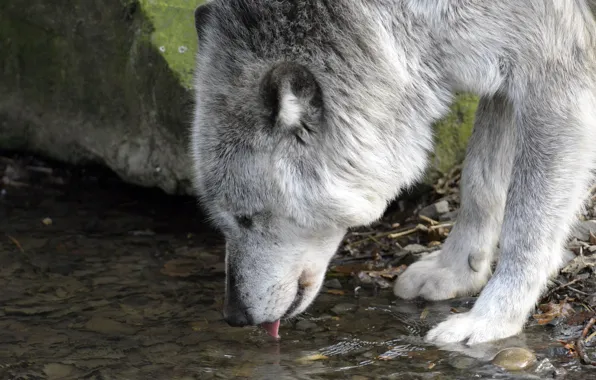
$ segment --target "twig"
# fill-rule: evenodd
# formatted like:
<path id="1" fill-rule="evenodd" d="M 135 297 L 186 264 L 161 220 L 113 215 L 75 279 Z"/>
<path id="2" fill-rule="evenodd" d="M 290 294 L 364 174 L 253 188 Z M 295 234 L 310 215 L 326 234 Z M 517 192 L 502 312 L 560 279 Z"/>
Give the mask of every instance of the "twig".
<path id="1" fill-rule="evenodd" d="M 383 237 L 388 237 L 392 239 L 395 239 L 410 235 L 420 231 L 426 232 L 432 230 L 443 228 L 448 228 L 454 225 L 453 221 L 448 223 L 439 224 L 428 227 L 421 225 L 405 230 L 399 231 L 393 230 L 391 231 L 381 232 L 377 234 L 371 235 L 363 239 L 359 240 L 346 244 L 346 247 L 351 247 L 363 243 L 367 241 L 372 240 L 376 242 L 375 238 L 376 239 Z"/>
<path id="2" fill-rule="evenodd" d="M 578 355 L 582 363 L 587 365 L 596 366 L 596 361 L 589 358 L 586 353 L 584 347 L 585 343 L 584 340 L 587 336 L 589 331 L 596 322 L 596 317 L 592 317 L 589 321 L 583 330 L 581 335 L 578 339 L 575 345 Z"/>
<path id="3" fill-rule="evenodd" d="M 569 286 L 568 289 L 573 291 L 574 292 L 584 296 L 587 296 L 591 295 L 587 293 L 574 288 Z"/>
<path id="4" fill-rule="evenodd" d="M 427 217 L 423 215 L 419 215 L 419 219 L 421 219 L 423 221 L 427 222 L 432 225 L 437 225 L 438 223 L 439 222 L 431 218 Z"/>
<path id="5" fill-rule="evenodd" d="M 349 247 L 363 243 L 369 240 L 371 240 L 371 236 L 375 238 L 379 238 L 388 236 L 396 233 L 400 233 L 401 232 L 394 230 L 390 230 L 392 231 L 381 232 L 374 234 L 363 239 L 359 240 L 346 244 L 347 247 Z"/>
<path id="6" fill-rule="evenodd" d="M 581 279 L 575 279 L 565 284 L 560 284 L 562 283 L 558 282 L 557 283 L 559 286 L 550 290 L 543 298 L 544 299 L 545 299 L 549 297 L 556 292 L 569 286 L 579 281 Z"/>
<path id="7" fill-rule="evenodd" d="M 429 227 L 429 230 L 433 230 L 441 228 L 446 228 L 453 227 L 455 223 L 454 222 L 450 222 L 448 223 L 440 224 L 432 226 Z"/>
<path id="8" fill-rule="evenodd" d="M 418 226 L 417 227 L 404 231 L 396 233 L 390 234 L 387 236 L 392 239 L 396 239 L 402 237 L 410 235 L 419 231 L 420 229 Z"/>
<path id="9" fill-rule="evenodd" d="M 46 174 L 50 175 L 54 172 L 53 171 L 51 168 L 36 166 L 26 166 L 26 169 L 33 172 L 37 172 Z"/>
<path id="10" fill-rule="evenodd" d="M 9 235 L 6 235 L 17 247 L 23 254 L 25 252 L 23 248 L 19 242 L 18 240 L 13 237 Z"/>

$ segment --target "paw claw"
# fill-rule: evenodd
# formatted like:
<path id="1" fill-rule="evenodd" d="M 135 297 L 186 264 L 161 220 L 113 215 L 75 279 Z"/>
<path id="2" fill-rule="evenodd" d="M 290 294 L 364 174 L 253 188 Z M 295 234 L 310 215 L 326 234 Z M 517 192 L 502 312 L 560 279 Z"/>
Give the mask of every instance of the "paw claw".
<path id="1" fill-rule="evenodd" d="M 445 321 L 440 323 L 428 332 L 424 339 L 428 343 L 438 344 L 463 343 L 471 345 L 504 339 L 518 334 L 522 329 L 521 325 L 514 324 L 503 322 L 503 319 L 493 318 L 479 317 L 470 312 L 451 316 Z"/>

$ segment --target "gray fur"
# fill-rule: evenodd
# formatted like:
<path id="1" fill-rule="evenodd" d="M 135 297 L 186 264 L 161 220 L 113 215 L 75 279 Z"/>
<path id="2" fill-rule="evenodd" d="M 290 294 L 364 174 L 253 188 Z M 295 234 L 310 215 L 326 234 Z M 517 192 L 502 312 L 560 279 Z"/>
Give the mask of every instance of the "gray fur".
<path id="1" fill-rule="evenodd" d="M 195 118 L 191 137 L 196 189 L 206 209 L 227 237 L 226 319 L 233 325 L 258 324 L 296 315 L 306 309 L 318 292 L 328 264 L 348 228 L 368 224 L 379 218 L 391 200 L 422 177 L 433 144 L 432 123 L 445 115 L 456 91 L 470 91 L 482 97 L 465 163 L 462 184 L 462 207 L 457 223 L 441 251 L 410 266 L 396 281 L 395 293 L 402 298 L 446 299 L 483 290 L 471 312 L 450 317 L 429 332 L 426 339 L 438 343 L 466 342 L 471 344 L 504 338 L 519 333 L 548 279 L 562 264 L 562 248 L 596 167 L 596 25 L 585 0 L 301 0 L 216 0 L 198 9 L 197 22 L 200 49 L 197 57 Z M 496 271 L 491 277 L 490 264 L 498 241 L 502 251 Z"/>

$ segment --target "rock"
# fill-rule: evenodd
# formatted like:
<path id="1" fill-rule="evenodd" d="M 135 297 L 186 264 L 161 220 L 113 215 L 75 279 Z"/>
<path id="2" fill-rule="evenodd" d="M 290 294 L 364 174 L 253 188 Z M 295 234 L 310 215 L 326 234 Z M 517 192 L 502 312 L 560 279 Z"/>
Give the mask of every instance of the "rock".
<path id="1" fill-rule="evenodd" d="M 223 320 L 223 316 L 221 312 L 219 311 L 213 310 L 209 310 L 211 311 L 207 311 L 200 316 L 203 319 L 209 322 L 212 322 L 219 321 Z"/>
<path id="2" fill-rule="evenodd" d="M 338 279 L 334 278 L 327 281 L 324 284 L 325 287 L 331 289 L 341 289 L 343 288 L 341 283 Z"/>
<path id="3" fill-rule="evenodd" d="M 85 329 L 107 335 L 133 335 L 136 331 L 136 329 L 123 323 L 113 320 L 107 318 L 99 317 L 94 317 L 85 324 Z"/>
<path id="4" fill-rule="evenodd" d="M 443 200 L 434 204 L 436 210 L 439 215 L 445 214 L 449 212 L 450 210 L 449 204 L 447 201 Z"/>
<path id="5" fill-rule="evenodd" d="M 539 375 L 542 378 L 562 378 L 566 375 L 567 371 L 562 368 L 557 368 L 552 364 L 548 358 L 545 358 L 538 364 L 535 373 Z"/>
<path id="6" fill-rule="evenodd" d="M 297 330 L 304 331 L 315 330 L 319 328 L 319 326 L 315 323 L 311 321 L 303 319 L 303 320 L 298 321 L 295 326 Z"/>
<path id="7" fill-rule="evenodd" d="M 104 0 L 92 2 L 50 2 L 42 0 L 0 2 L 0 45 L 3 49 L 0 62 L 4 74 L 0 77 L 0 149 L 34 152 L 58 160 L 75 164 L 96 163 L 110 168 L 126 181 L 135 184 L 160 188 L 169 193 L 190 193 L 187 147 L 188 115 L 192 115 L 192 75 L 198 45 L 194 25 L 194 8 L 203 1 L 175 0 Z"/>
<path id="8" fill-rule="evenodd" d="M 536 356 L 530 351 L 526 349 L 517 347 L 513 347 L 511 348 L 507 348 L 499 351 L 493 359 L 492 363 L 505 369 L 511 371 L 518 371 L 523 370 L 531 366 L 536 363 Z"/>
<path id="9" fill-rule="evenodd" d="M 459 210 L 455 210 L 443 214 L 439 216 L 439 221 L 443 222 L 450 221 L 455 221 L 457 217 Z"/>
<path id="10" fill-rule="evenodd" d="M 331 310 L 334 314 L 339 315 L 343 315 L 355 310 L 358 306 L 354 304 L 345 303 L 341 303 L 343 304 L 338 304 L 334 306 Z"/>
<path id="11" fill-rule="evenodd" d="M 426 252 L 429 250 L 428 248 L 422 245 L 418 244 L 409 244 L 403 248 L 403 251 L 413 254 L 417 254 L 421 253 Z"/>
<path id="12" fill-rule="evenodd" d="M 478 360 L 474 358 L 465 356 L 457 356 L 455 357 L 454 357 L 449 360 L 449 364 L 454 368 L 459 369 L 469 369 L 479 364 Z"/>
<path id="13" fill-rule="evenodd" d="M 66 378 L 70 376 L 74 373 L 76 369 L 74 366 L 58 363 L 49 363 L 44 366 L 43 371 L 47 377 L 47 378 L 51 380 L 56 379 L 61 379 Z"/>
<path id="14" fill-rule="evenodd" d="M 433 126 L 436 139 L 435 148 L 431 156 L 430 167 L 425 183 L 432 183 L 442 173 L 447 173 L 456 165 L 462 162 L 465 155 L 468 140 L 471 135 L 475 118 L 475 114 L 478 104 L 478 98 L 470 94 L 461 94 L 456 99 L 452 106 L 449 114 L 437 122 Z"/>
<path id="15" fill-rule="evenodd" d="M 587 221 L 581 221 L 573 228 L 571 232 L 571 236 L 577 238 L 578 240 L 587 242 L 590 238 L 590 233 L 595 234 L 596 236 L 596 220 L 589 220 Z"/>
<path id="16" fill-rule="evenodd" d="M 423 208 L 419 213 L 420 216 L 424 216 L 435 220 L 439 218 L 440 215 L 448 213 L 450 211 L 448 201 L 441 201 L 436 203 L 435 203 Z"/>

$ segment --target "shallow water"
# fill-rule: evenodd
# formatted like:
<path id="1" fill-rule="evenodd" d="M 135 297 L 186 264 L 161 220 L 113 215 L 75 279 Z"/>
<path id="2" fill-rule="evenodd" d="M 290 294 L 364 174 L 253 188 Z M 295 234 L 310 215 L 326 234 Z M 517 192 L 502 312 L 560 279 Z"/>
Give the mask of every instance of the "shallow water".
<path id="1" fill-rule="evenodd" d="M 280 343 L 273 341 L 257 328 L 230 328 L 221 319 L 224 277 L 222 240 L 204 224 L 193 199 L 168 197 L 118 184 L 87 179 L 71 182 L 68 186 L 7 188 L 0 197 L 0 379 L 217 379 L 240 378 L 269 379 L 471 379 L 547 378 L 588 379 L 595 374 L 571 359 L 549 326 L 530 326 L 521 338 L 464 352 L 438 349 L 424 344 L 421 337 L 432 324 L 444 318 L 454 306 L 460 312 L 470 307 L 472 299 L 433 303 L 396 301 L 389 290 L 354 289 L 348 278 L 340 278 L 344 294 L 322 293 L 306 315 L 282 323 Z M 510 373 L 490 364 L 490 359 L 501 347 L 525 346 L 537 354 L 538 364 L 521 373 Z"/>

